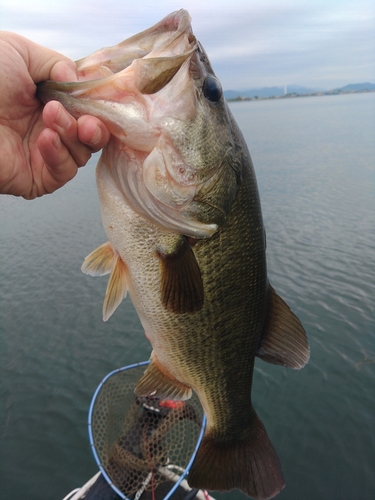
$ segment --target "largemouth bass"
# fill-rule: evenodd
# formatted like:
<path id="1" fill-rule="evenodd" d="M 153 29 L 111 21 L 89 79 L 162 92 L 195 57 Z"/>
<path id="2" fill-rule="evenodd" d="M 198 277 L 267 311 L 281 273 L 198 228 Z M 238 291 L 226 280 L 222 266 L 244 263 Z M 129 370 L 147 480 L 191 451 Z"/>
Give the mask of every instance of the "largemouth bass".
<path id="1" fill-rule="evenodd" d="M 189 486 L 222 491 L 238 488 L 254 499 L 272 499 L 285 485 L 279 460 L 263 426 L 252 405 L 251 390 L 255 356 L 274 364 L 300 369 L 309 359 L 308 341 L 301 323 L 269 284 L 266 266 L 266 243 L 256 179 L 246 143 L 224 99 L 222 89 L 204 50 L 193 34 L 188 12 L 181 10 L 168 16 L 153 27 L 113 47 L 103 49 L 77 62 L 80 83 L 42 82 L 38 87 L 38 96 L 43 102 L 58 100 L 75 116 L 91 114 L 103 120 L 111 131 L 111 139 L 103 151 L 97 167 L 97 183 L 104 227 L 109 241 L 91 253 L 83 264 L 83 271 L 94 276 L 110 274 L 102 315 L 107 321 L 128 291 L 153 348 L 150 365 L 136 387 L 137 395 L 186 400 L 196 391 L 207 417 L 206 433 L 188 476 Z"/>

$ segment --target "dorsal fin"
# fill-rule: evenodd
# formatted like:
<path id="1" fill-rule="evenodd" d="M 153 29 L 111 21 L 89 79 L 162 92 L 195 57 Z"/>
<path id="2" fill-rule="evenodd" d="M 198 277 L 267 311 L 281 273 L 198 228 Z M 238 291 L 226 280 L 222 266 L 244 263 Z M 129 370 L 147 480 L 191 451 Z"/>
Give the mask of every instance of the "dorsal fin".
<path id="1" fill-rule="evenodd" d="M 257 350 L 256 355 L 263 360 L 270 363 L 289 367 L 296 369 L 300 369 L 308 363 L 310 352 L 307 336 L 301 323 L 289 307 L 274 290 L 270 285 L 270 304 L 266 327 L 265 331 Z"/>
<path id="2" fill-rule="evenodd" d="M 173 253 L 165 253 L 158 252 L 160 259 L 161 287 L 161 297 L 163 305 L 168 311 L 180 314 L 185 313 L 193 313 L 199 311 L 203 305 L 204 296 L 203 283 L 199 266 L 192 249 L 184 238 L 181 243 Z"/>
<path id="3" fill-rule="evenodd" d="M 93 276 L 102 276 L 110 273 L 112 269 L 115 257 L 114 252 L 110 243 L 106 241 L 106 243 L 100 246 L 90 253 L 85 259 L 81 269 L 83 273 Z"/>
<path id="4" fill-rule="evenodd" d="M 135 393 L 139 396 L 144 396 L 142 397 L 151 396 L 160 399 L 181 400 L 185 400 L 190 398 L 192 394 L 192 390 L 190 388 L 179 382 L 170 374 L 160 368 L 152 352 L 150 363 L 138 383 L 135 389 Z"/>
<path id="5" fill-rule="evenodd" d="M 103 321 L 107 321 L 116 309 L 121 302 L 126 296 L 128 287 L 127 288 L 126 273 L 127 268 L 125 264 L 119 255 L 116 255 L 113 267 L 108 283 L 104 300 L 103 307 Z"/>

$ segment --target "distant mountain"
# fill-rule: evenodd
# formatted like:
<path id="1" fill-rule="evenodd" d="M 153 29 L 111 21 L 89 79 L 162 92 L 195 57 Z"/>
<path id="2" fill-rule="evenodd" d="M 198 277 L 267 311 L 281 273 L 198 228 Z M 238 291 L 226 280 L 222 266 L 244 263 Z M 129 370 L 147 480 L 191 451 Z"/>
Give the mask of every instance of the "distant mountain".
<path id="1" fill-rule="evenodd" d="M 224 91 L 225 98 L 228 100 L 244 100 L 260 98 L 260 99 L 276 97 L 290 97 L 306 95 L 327 95 L 343 93 L 358 92 L 375 91 L 375 84 L 370 83 L 349 84 L 341 88 L 331 90 L 313 89 L 295 85 L 290 85 L 283 87 L 268 87 L 256 88 L 241 90 L 228 90 Z"/>
<path id="2" fill-rule="evenodd" d="M 322 91 L 325 91 L 321 88 L 314 88 L 314 89 L 296 85 L 289 85 L 286 87 L 287 93 L 296 93 L 302 95 L 314 93 Z"/>
<path id="3" fill-rule="evenodd" d="M 374 84 L 367 82 L 366 83 L 350 84 L 335 90 L 338 90 L 342 92 L 361 91 L 375 90 L 375 84 Z"/>

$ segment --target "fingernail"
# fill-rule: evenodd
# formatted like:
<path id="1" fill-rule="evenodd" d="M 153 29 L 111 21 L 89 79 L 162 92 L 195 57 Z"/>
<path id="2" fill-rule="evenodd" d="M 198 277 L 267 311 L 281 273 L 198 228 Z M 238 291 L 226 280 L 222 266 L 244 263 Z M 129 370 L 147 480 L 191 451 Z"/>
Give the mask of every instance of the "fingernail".
<path id="1" fill-rule="evenodd" d="M 56 118 L 55 123 L 62 128 L 67 129 L 70 124 L 70 118 L 69 116 L 65 110 L 61 108 Z"/>
<path id="2" fill-rule="evenodd" d="M 61 141 L 59 135 L 56 133 L 55 133 L 53 138 L 52 141 L 53 146 L 57 149 L 61 146 Z"/>
<path id="3" fill-rule="evenodd" d="M 98 144 L 101 139 L 101 130 L 99 126 L 97 126 L 93 135 L 90 141 L 90 144 L 94 145 Z"/>

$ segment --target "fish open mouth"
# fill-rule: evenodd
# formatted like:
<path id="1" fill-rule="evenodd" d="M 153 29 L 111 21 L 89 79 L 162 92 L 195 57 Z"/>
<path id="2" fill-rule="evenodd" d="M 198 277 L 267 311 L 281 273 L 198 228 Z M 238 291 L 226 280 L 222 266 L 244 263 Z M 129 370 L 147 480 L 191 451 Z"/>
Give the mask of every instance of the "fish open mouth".
<path id="1" fill-rule="evenodd" d="M 117 73 L 127 68 L 137 59 L 172 58 L 178 56 L 183 56 L 184 52 L 188 52 L 196 47 L 196 41 L 191 28 L 191 18 L 189 14 L 186 10 L 182 9 L 171 14 L 152 27 L 133 36 L 114 46 L 95 51 L 92 55 L 76 61 L 79 79 L 81 81 L 104 77 L 103 73 Z"/>
<path id="2" fill-rule="evenodd" d="M 116 92 L 112 97 L 114 101 L 119 102 L 121 95 L 138 93 L 145 94 L 154 94 L 166 86 L 172 79 L 184 63 L 197 49 L 197 42 L 192 32 L 190 14 L 182 9 L 171 14 L 152 27 L 113 46 L 101 49 L 82 59 L 76 61 L 79 82 L 66 83 L 58 82 L 43 82 L 38 84 L 37 95 L 40 100 L 45 103 L 56 98 L 59 91 L 77 98 L 104 99 L 110 99 L 111 95 L 106 91 L 108 87 L 115 88 Z"/>
<path id="3" fill-rule="evenodd" d="M 203 171 L 187 160 L 180 156 L 169 136 L 171 130 L 177 122 L 184 123 L 194 119 L 196 92 L 197 80 L 204 70 L 204 52 L 193 35 L 190 14 L 183 9 L 171 14 L 152 27 L 114 46 L 102 49 L 76 62 L 79 82 L 43 82 L 38 85 L 38 96 L 43 103 L 56 99 L 77 118 L 84 114 L 90 114 L 103 120 L 113 135 L 123 143 L 123 148 L 108 146 L 101 159 L 111 165 L 110 169 L 124 197 L 132 208 L 158 226 L 196 238 L 209 238 L 217 229 L 217 224 L 200 221 L 182 212 L 192 201 L 200 186 L 214 175 L 217 165 L 210 165 Z M 115 158 L 115 149 L 121 150 L 120 157 Z M 115 167 L 119 163 L 126 165 L 125 169 Z M 152 120 L 159 122 L 152 131 Z M 187 95 L 191 95 L 187 104 Z"/>

